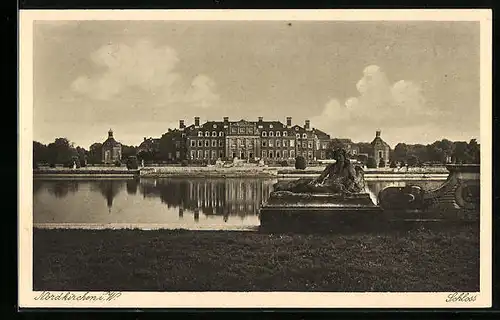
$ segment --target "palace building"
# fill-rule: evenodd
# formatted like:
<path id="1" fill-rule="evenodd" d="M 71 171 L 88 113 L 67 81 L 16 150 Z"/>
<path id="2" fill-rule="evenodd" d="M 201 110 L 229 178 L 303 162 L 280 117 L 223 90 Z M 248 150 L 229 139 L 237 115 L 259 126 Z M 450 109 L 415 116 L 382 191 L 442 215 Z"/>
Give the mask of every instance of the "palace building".
<path id="1" fill-rule="evenodd" d="M 200 117 L 194 117 L 194 124 L 186 127 L 181 119 L 179 123 L 179 128 L 185 140 L 185 158 L 189 160 L 231 160 L 235 158 L 246 160 L 263 160 L 269 162 L 274 162 L 293 159 L 297 156 L 301 155 L 310 160 L 326 159 L 326 150 L 331 137 L 323 132 L 310 126 L 310 121 L 306 119 L 304 126 L 292 125 L 292 118 L 287 116 L 286 125 L 279 121 L 266 121 L 260 116 L 257 121 L 240 120 L 231 122 L 228 117 L 224 117 L 222 121 L 208 121 L 200 123 Z"/>

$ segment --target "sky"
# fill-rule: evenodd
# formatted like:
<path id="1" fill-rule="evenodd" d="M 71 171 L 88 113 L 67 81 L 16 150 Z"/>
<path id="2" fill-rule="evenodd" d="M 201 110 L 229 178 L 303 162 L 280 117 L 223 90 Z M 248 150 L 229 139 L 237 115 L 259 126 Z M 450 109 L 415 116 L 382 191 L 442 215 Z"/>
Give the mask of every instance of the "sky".
<path id="1" fill-rule="evenodd" d="M 383 139 L 393 147 L 399 142 L 427 144 L 445 138 L 455 141 L 479 140 L 480 129 L 479 84 L 479 22 L 317 21 L 36 21 L 34 25 L 34 140 L 48 144 L 58 137 L 65 137 L 81 147 L 88 148 L 93 142 L 104 142 L 109 129 L 114 130 L 114 137 L 123 144 L 138 145 L 146 137 L 159 137 L 170 128 L 177 128 L 180 118 L 190 125 L 198 115 L 201 121 L 221 120 L 226 116 L 233 120 L 246 119 L 256 121 L 260 116 L 267 120 L 279 120 L 286 124 L 286 117 L 292 117 L 292 122 L 303 125 L 307 118 L 312 126 L 339 138 L 349 138 L 356 142 L 372 141 L 376 130 L 381 130 Z"/>

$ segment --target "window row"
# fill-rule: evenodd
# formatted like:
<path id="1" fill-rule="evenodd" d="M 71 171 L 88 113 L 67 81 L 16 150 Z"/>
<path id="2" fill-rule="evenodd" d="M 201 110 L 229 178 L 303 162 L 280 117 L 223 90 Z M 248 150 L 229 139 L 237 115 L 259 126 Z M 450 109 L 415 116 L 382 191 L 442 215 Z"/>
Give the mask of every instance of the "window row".
<path id="1" fill-rule="evenodd" d="M 218 134 L 216 131 L 212 131 L 211 133 L 211 135 L 209 131 L 205 131 L 203 134 L 203 131 L 198 131 L 198 137 L 204 137 L 202 136 L 208 137 L 212 136 L 213 137 L 218 137 L 216 136 L 222 137 L 224 136 L 224 132 L 223 131 L 219 131 Z"/>
<path id="2" fill-rule="evenodd" d="M 193 147 L 204 147 L 202 146 L 209 147 L 223 147 L 224 145 L 224 141 L 222 140 L 210 140 L 206 139 L 208 140 L 191 140 L 191 142 L 190 146 Z"/>
<path id="3" fill-rule="evenodd" d="M 284 150 L 282 151 L 278 150 L 276 151 L 272 150 L 266 151 L 268 150 L 263 150 L 262 153 L 262 158 L 268 158 L 266 159 L 272 158 L 270 159 L 277 158 L 279 159 L 284 158 L 295 158 L 295 151 L 293 150 L 287 151 L 289 150 Z"/>
<path id="4" fill-rule="evenodd" d="M 282 132 L 278 131 L 275 133 L 272 131 L 268 132 L 264 131 L 261 132 L 262 137 L 275 137 L 273 136 L 280 137 Z M 304 133 L 301 135 L 300 133 L 296 133 L 296 139 L 301 139 L 302 136 L 302 139 L 307 139 L 308 137 L 309 136 L 305 133 Z M 287 136 L 287 132 L 285 131 L 283 131 L 282 135 L 283 137 Z"/>
<path id="5" fill-rule="evenodd" d="M 190 158 L 193 159 L 210 159 L 215 160 L 219 158 L 223 158 L 224 156 L 224 152 L 222 151 L 216 152 L 218 151 L 212 150 L 191 150 L 190 154 Z"/>
<path id="6" fill-rule="evenodd" d="M 280 141 L 282 140 L 275 140 L 277 141 L 271 140 L 262 140 L 261 143 L 262 147 L 290 147 L 295 147 L 295 141 L 293 140 L 288 141 L 286 140 Z M 313 149 L 313 142 L 311 141 L 303 141 L 302 144 L 299 141 L 297 144 L 298 147 Z"/>
<path id="7" fill-rule="evenodd" d="M 231 133 L 234 134 L 254 134 L 254 129 L 253 127 L 231 127 Z M 258 132 L 256 131 L 255 131 L 256 134 Z"/>

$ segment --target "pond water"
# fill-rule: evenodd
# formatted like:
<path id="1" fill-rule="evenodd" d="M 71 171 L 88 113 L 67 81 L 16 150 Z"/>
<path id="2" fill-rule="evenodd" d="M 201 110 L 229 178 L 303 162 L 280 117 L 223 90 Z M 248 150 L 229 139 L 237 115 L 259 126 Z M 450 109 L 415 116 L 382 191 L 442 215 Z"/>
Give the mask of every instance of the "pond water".
<path id="1" fill-rule="evenodd" d="M 147 229 L 162 228 L 176 229 L 209 230 L 223 229 L 230 230 L 253 230 L 260 224 L 258 214 L 260 205 L 267 200 L 276 179 L 246 178 L 198 179 L 163 178 L 161 179 L 124 179 L 70 180 L 34 179 L 33 184 L 33 222 L 36 227 L 71 228 L 116 228 L 127 227 Z M 374 202 L 379 191 L 388 186 L 403 186 L 408 182 L 402 181 L 367 181 L 368 190 Z M 427 190 L 438 188 L 444 180 L 410 181 Z"/>

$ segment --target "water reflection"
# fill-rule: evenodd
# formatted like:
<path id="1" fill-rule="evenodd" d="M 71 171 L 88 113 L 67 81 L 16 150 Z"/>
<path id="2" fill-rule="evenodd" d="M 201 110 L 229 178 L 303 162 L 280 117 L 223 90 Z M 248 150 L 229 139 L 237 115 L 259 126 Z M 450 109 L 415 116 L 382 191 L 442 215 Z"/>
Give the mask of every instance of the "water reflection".
<path id="1" fill-rule="evenodd" d="M 178 207 L 183 209 L 178 213 L 181 218 L 183 214 L 183 210 L 190 210 L 195 212 L 195 219 L 199 219 L 200 210 L 205 216 L 223 216 L 226 221 L 229 215 L 237 215 L 243 217 L 250 215 L 257 215 L 262 202 L 266 200 L 272 189 L 273 180 L 251 179 L 215 179 L 193 180 L 167 179 L 141 179 L 139 186 L 140 191 L 144 198 L 158 198 L 169 207 Z"/>
<path id="2" fill-rule="evenodd" d="M 165 227 L 179 228 L 236 228 L 260 225 L 258 214 L 261 204 L 266 201 L 276 180 L 272 179 L 239 179 L 235 178 L 221 179 L 188 179 L 170 178 L 172 179 L 84 180 L 34 180 L 33 191 L 34 223 L 47 223 L 110 224 L 160 224 Z M 386 186 L 403 186 L 407 182 L 371 181 L 366 184 L 375 203 L 376 195 Z M 412 181 L 409 183 L 418 185 L 427 190 L 436 189 L 443 181 Z"/>

